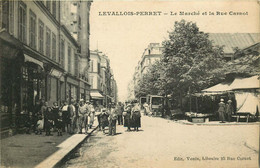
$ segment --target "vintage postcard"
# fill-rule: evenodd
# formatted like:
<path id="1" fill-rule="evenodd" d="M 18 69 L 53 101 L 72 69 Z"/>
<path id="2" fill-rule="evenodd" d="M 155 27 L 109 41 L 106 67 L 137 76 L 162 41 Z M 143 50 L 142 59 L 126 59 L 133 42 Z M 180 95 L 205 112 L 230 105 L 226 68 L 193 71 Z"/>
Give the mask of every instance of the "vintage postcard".
<path id="1" fill-rule="evenodd" d="M 1 152 L 0 167 L 14 168 L 28 168 L 32 167 L 43 168 L 57 167 L 68 168 L 90 167 L 95 168 L 184 168 L 189 167 L 204 168 L 255 168 L 259 167 L 260 56 L 260 0 L 107 0 L 2 0 L 0 4 L 0 145 Z"/>

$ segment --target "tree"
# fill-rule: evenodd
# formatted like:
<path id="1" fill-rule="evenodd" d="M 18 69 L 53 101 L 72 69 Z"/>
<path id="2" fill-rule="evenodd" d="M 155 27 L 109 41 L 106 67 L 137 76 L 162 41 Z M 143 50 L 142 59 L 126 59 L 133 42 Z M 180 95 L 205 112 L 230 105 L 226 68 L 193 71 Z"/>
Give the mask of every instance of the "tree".
<path id="1" fill-rule="evenodd" d="M 223 55 L 223 49 L 220 47 L 213 47 L 212 42 L 208 39 L 208 34 L 201 32 L 195 23 L 184 21 L 186 20 L 182 20 L 174 23 L 174 31 L 169 32 L 169 39 L 163 42 L 164 49 L 164 55 L 161 62 L 165 65 L 164 69 L 164 73 L 162 78 L 166 80 L 164 86 L 167 90 L 172 96 L 175 100 L 179 100 L 179 105 L 182 106 L 182 98 L 188 94 L 188 93 L 197 92 L 218 78 L 222 78 L 220 71 L 216 71 L 216 69 L 221 68 L 224 62 Z"/>
<path id="2" fill-rule="evenodd" d="M 156 61 L 155 63 L 149 66 L 147 72 L 139 79 L 138 83 L 135 87 L 135 93 L 136 97 L 147 96 L 145 95 L 151 94 L 155 95 L 162 94 L 161 91 L 163 86 L 161 81 L 160 78 L 160 77 L 163 72 L 163 67 L 160 61 Z"/>

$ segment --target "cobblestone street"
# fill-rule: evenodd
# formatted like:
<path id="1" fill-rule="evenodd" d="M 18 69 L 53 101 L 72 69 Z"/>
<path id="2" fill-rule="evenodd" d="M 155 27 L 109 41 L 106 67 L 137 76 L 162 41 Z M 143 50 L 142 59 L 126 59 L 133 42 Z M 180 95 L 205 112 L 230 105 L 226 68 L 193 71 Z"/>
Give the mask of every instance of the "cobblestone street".
<path id="1" fill-rule="evenodd" d="M 86 167 L 90 168 L 103 167 L 144 167 L 205 167 L 258 167 L 258 152 L 246 145 L 248 141 L 253 142 L 258 146 L 258 137 L 253 135 L 259 130 L 258 125 L 207 126 L 191 125 L 184 125 L 160 118 L 142 116 L 142 129 L 138 132 L 125 132 L 126 128 L 117 125 L 117 135 L 113 136 L 109 136 L 99 131 L 94 132 L 93 136 L 90 137 L 87 142 L 82 145 L 74 155 L 74 158 L 66 162 L 65 167 Z"/>

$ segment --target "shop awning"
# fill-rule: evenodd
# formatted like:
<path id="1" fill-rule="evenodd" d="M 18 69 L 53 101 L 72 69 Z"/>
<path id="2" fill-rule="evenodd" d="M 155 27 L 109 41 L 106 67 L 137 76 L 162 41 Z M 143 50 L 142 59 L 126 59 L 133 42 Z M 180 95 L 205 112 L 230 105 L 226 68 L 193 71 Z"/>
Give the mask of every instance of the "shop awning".
<path id="1" fill-rule="evenodd" d="M 106 96 L 111 99 L 112 99 L 112 97 L 108 95 Z"/>
<path id="2" fill-rule="evenodd" d="M 1 29 L 0 32 L 0 39 L 5 41 L 6 42 L 7 42 L 12 45 L 20 49 L 22 48 L 22 43 L 18 40 L 9 34 L 5 29 Z"/>
<path id="3" fill-rule="evenodd" d="M 40 61 L 29 56 L 25 54 L 24 55 L 24 62 L 31 62 L 36 64 L 40 66 L 41 66 L 42 69 L 43 67 L 43 62 Z"/>
<path id="4" fill-rule="evenodd" d="M 90 95 L 92 98 L 93 99 L 103 99 L 104 97 L 100 92 L 96 91 L 92 91 L 91 90 Z"/>
<path id="5" fill-rule="evenodd" d="M 22 55 L 18 55 L 22 50 L 22 43 L 18 40 L 16 39 L 8 33 L 5 29 L 1 29 L 0 32 L 0 37 L 1 47 L 0 56 L 5 58 L 8 59 L 12 60 L 13 59 L 18 59 L 16 58 L 23 60 L 23 57 L 19 57 Z"/>

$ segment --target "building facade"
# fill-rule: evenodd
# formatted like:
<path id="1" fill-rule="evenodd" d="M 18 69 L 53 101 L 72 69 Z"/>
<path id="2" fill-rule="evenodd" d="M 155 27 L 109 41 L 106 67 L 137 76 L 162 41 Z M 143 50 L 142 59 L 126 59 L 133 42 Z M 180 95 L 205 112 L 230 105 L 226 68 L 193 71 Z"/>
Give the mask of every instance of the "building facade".
<path id="1" fill-rule="evenodd" d="M 114 78 L 113 71 L 110 65 L 110 59 L 106 55 L 101 52 L 97 50 L 93 51 L 90 51 L 89 75 L 89 80 L 91 85 L 91 89 L 90 96 L 91 94 L 91 99 L 106 107 L 111 103 L 117 103 L 118 100 L 117 95 L 117 86 L 116 81 Z"/>
<path id="2" fill-rule="evenodd" d="M 95 102 L 99 102 L 99 104 L 103 104 L 103 99 L 104 99 L 102 87 L 102 82 L 101 65 L 101 59 L 100 54 L 102 54 L 98 51 L 91 51 L 90 54 L 89 71 L 89 80 L 91 87 L 90 96 L 91 94 L 91 100 L 92 98 Z"/>
<path id="3" fill-rule="evenodd" d="M 128 96 L 127 96 L 129 100 L 134 99 L 135 97 L 134 89 L 137 84 L 142 77 L 147 71 L 149 67 L 150 66 L 156 62 L 154 61 L 160 60 L 160 59 L 163 55 L 163 48 L 160 43 L 150 43 L 146 49 L 144 51 L 136 67 L 135 68 L 135 72 L 134 72 L 132 80 L 129 82 L 128 87 Z"/>
<path id="4" fill-rule="evenodd" d="M 62 1 L 20 1 L 11 0 L 0 2 L 1 13 L 0 18 L 1 76 L 1 96 L 0 100 L 1 120 L 1 134 L 11 134 L 22 129 L 25 121 L 29 113 L 37 113 L 37 102 L 42 101 L 47 101 L 51 107 L 53 102 L 57 102 L 61 105 L 63 101 L 67 101 L 76 100 L 82 98 L 89 99 L 90 88 L 86 77 L 88 68 L 86 63 L 85 67 L 80 64 L 81 59 L 89 60 L 88 53 L 81 50 L 81 43 L 83 39 L 79 40 L 75 38 L 69 28 L 61 22 Z M 88 28 L 79 30 L 82 34 L 86 33 L 89 34 L 89 26 Z M 83 48 L 87 51 L 89 50 L 88 41 L 86 41 Z M 90 5 L 88 1 L 88 8 L 84 10 L 89 14 Z"/>

